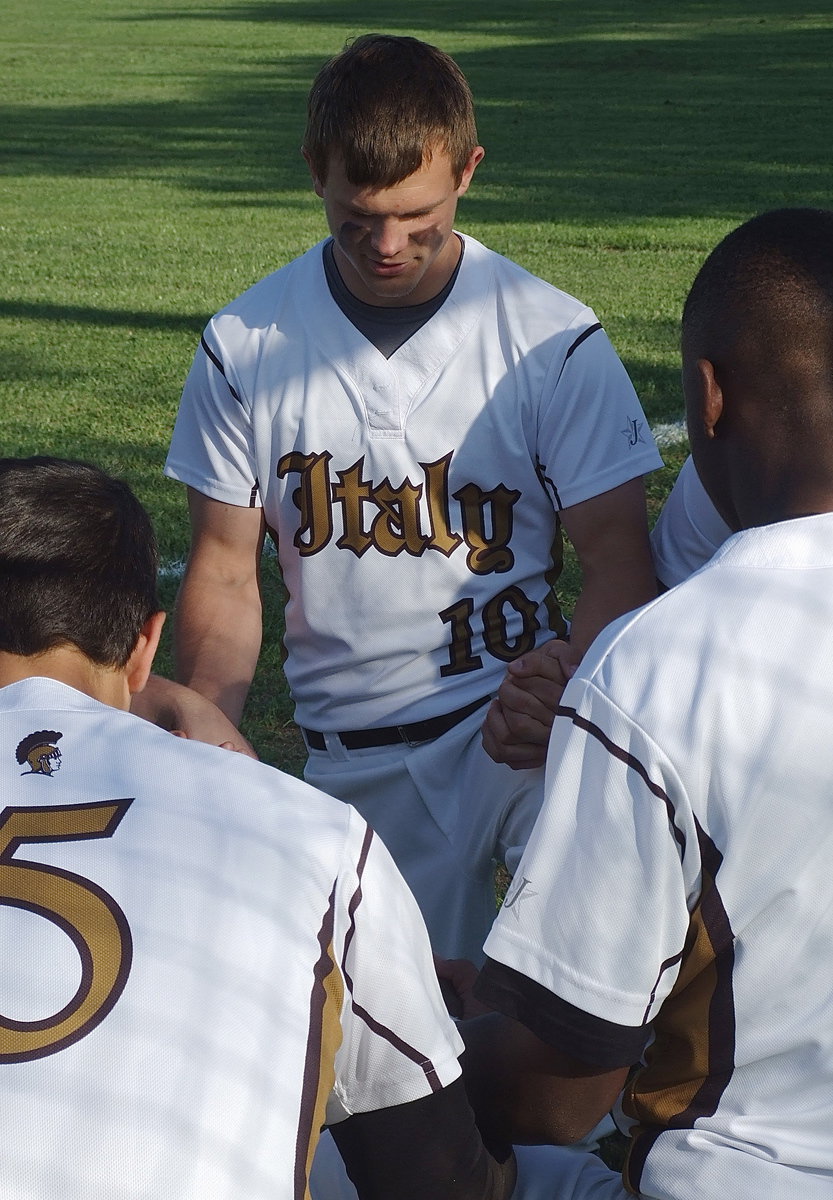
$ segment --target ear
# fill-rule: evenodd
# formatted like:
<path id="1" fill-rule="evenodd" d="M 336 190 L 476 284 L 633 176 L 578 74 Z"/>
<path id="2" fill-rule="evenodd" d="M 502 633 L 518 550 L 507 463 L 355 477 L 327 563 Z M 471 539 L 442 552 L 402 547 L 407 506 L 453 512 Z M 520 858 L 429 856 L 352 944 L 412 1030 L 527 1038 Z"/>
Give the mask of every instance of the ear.
<path id="1" fill-rule="evenodd" d="M 149 676 L 166 616 L 166 612 L 160 611 L 149 617 L 142 627 L 133 651 L 125 667 L 125 677 L 130 695 L 139 692 L 144 688 Z"/>
<path id="2" fill-rule="evenodd" d="M 706 437 L 711 439 L 715 437 L 716 427 L 721 418 L 724 408 L 724 403 L 722 389 L 717 380 L 714 365 L 709 359 L 698 359 L 696 363 L 696 369 L 699 386 L 699 415 Z"/>
<path id="3" fill-rule="evenodd" d="M 323 184 L 316 172 L 313 166 L 310 155 L 306 149 L 302 147 L 301 152 L 307 164 L 315 193 L 321 198 L 323 198 Z"/>
<path id="4" fill-rule="evenodd" d="M 481 146 L 477 146 L 471 153 L 462 172 L 460 182 L 457 189 L 457 196 L 460 197 L 467 191 L 476 168 L 483 159 L 485 155 L 485 149 Z"/>

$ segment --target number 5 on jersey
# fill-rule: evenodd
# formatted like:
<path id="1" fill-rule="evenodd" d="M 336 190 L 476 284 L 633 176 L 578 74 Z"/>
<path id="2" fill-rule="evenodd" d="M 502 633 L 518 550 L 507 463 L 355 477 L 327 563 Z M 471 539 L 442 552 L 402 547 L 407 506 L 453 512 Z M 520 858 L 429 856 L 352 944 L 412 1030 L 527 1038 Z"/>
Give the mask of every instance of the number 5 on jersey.
<path id="1" fill-rule="evenodd" d="M 21 1062 L 53 1054 L 84 1037 L 110 1012 L 125 986 L 132 960 L 132 939 L 125 916 L 113 898 L 92 881 L 55 866 L 13 858 L 21 845 L 108 838 L 112 836 L 130 806 L 132 798 L 57 807 L 6 807 L 0 815 L 0 904 L 20 908 L 51 921 L 72 940 L 81 960 L 81 981 L 74 997 L 58 1013 L 38 1021 L 18 1021 L 0 1015 L 0 1063 Z M 10 955 L 3 970 L 14 970 Z"/>

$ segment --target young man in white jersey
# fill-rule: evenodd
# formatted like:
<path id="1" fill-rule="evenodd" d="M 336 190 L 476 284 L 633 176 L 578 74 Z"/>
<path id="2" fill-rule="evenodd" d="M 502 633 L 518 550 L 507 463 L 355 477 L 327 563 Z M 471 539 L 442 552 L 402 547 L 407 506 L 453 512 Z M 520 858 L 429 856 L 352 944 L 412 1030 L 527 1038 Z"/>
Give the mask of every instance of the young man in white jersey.
<path id="1" fill-rule="evenodd" d="M 621 1120 L 632 1141 L 622 1179 L 591 1156 L 567 1155 L 550 1183 L 558 1200 L 621 1200 L 633 1194 L 658 1200 L 767 1196 L 768 1200 L 822 1200 L 833 1194 L 833 1038 L 829 982 L 833 961 L 833 807 L 830 802 L 833 743 L 833 211 L 789 209 L 763 214 L 735 230 L 712 252 L 694 282 L 683 315 L 683 372 L 689 433 L 696 472 L 718 515 L 733 534 L 697 574 L 601 634 L 566 688 L 553 725 L 544 806 L 491 937 L 475 994 L 501 1013 L 472 1020 L 466 1037 L 470 1090 L 482 1127 L 509 1140 L 570 1142 L 594 1124 L 621 1092 Z"/>
<path id="2" fill-rule="evenodd" d="M 548 638 L 575 663 L 604 624 L 655 594 L 641 476 L 661 463 L 633 388 L 592 310 L 453 229 L 456 208 L 482 158 L 467 81 L 449 56 L 415 39 L 372 35 L 357 39 L 321 70 L 312 88 L 304 151 L 332 236 L 237 299 L 209 322 L 186 384 L 165 471 L 189 486 L 193 544 L 176 611 L 177 675 L 238 722 L 262 642 L 258 560 L 266 530 L 274 534 L 286 588 L 286 674 L 309 751 L 306 779 L 357 807 L 383 837 L 417 897 L 438 953 L 478 958 L 494 913 L 493 859 L 514 868 L 540 802 L 542 774 L 496 762 L 484 752 L 480 730 L 487 712 L 494 759 L 511 733 L 494 698 L 509 663 Z M 584 579 L 568 642 L 554 587 L 560 570 L 562 528 L 576 548 Z"/>
<path id="3" fill-rule="evenodd" d="M 497 1163 L 482 1147 L 459 1075 L 460 1040 L 443 1006 L 422 917 L 383 845 L 354 810 L 261 763 L 172 736 L 125 711 L 147 678 L 164 615 L 157 610 L 155 545 L 148 517 L 127 487 L 87 464 L 41 458 L 0 461 L 0 1112 L 3 1200 L 82 1200 L 130 1196 L 132 1200 L 309 1200 L 311 1163 L 322 1124 L 329 1125 L 361 1197 L 506 1199 L 513 1184 L 513 1157 Z"/>

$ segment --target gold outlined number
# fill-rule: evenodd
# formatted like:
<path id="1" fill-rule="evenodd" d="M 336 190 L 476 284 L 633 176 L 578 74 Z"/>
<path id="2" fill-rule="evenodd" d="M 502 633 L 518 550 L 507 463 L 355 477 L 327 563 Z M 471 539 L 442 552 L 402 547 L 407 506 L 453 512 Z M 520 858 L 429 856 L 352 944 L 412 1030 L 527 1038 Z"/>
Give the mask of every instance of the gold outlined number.
<path id="1" fill-rule="evenodd" d="M 58 1013 L 37 1021 L 15 1021 L 0 1014 L 0 1063 L 22 1062 L 53 1054 L 84 1037 L 110 1012 L 125 986 L 132 960 L 132 939 L 126 918 L 114 899 L 95 883 L 69 871 L 49 865 L 13 858 L 21 844 L 60 842 L 111 837 L 132 803 L 131 798 L 57 807 L 6 807 L 0 814 L 0 904 L 21 908 L 51 921 L 72 940 L 81 959 L 82 977 L 75 995 Z"/>
<path id="2" fill-rule="evenodd" d="M 541 626 L 536 616 L 537 606 L 519 587 L 512 585 L 494 596 L 483 606 L 481 617 L 485 649 L 498 660 L 508 663 L 534 649 L 536 630 Z M 440 675 L 446 677 L 462 674 L 481 668 L 483 664 L 482 656 L 473 653 L 474 634 L 472 619 L 475 612 L 474 598 L 464 597 L 438 614 L 441 620 L 450 625 L 449 663 L 440 666 Z M 522 628 L 516 637 L 510 642 L 507 631 L 506 608 L 512 610 L 521 618 Z"/>

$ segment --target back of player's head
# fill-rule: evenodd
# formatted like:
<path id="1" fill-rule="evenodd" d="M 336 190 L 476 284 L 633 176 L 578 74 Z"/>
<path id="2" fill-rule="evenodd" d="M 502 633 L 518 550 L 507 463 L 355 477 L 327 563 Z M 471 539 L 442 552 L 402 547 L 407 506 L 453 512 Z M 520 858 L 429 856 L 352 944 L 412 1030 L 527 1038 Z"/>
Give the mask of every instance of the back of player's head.
<path id="1" fill-rule="evenodd" d="M 149 518 L 129 487 L 90 464 L 44 457 L 0 459 L 0 650 L 26 657 L 65 645 L 76 645 L 91 661 L 107 668 L 126 665 L 145 621 L 159 610 L 156 583 L 158 561 L 155 537 Z"/>
<path id="2" fill-rule="evenodd" d="M 763 372 L 833 361 L 833 211 L 807 208 L 788 208 L 763 213 L 733 230 L 712 250 L 695 279 L 683 310 L 683 340 L 706 357 L 731 354 L 754 342 L 756 354 L 745 356 L 759 363 Z"/>
<path id="3" fill-rule="evenodd" d="M 690 443 L 699 476 L 719 512 L 734 530 L 833 509 L 833 211 L 795 208 L 765 212 L 733 230 L 711 252 L 696 277 L 683 311 L 683 373 Z"/>
<path id="4" fill-rule="evenodd" d="M 380 189 L 392 186 L 419 169 L 437 147 L 448 154 L 457 183 L 477 142 L 472 94 L 462 71 L 449 56 L 437 48 L 413 38 L 370 34 L 354 39 L 319 71 L 309 95 L 308 117 L 303 146 L 315 174 L 323 185 L 333 155 L 342 159 L 347 180 L 356 186 Z"/>

